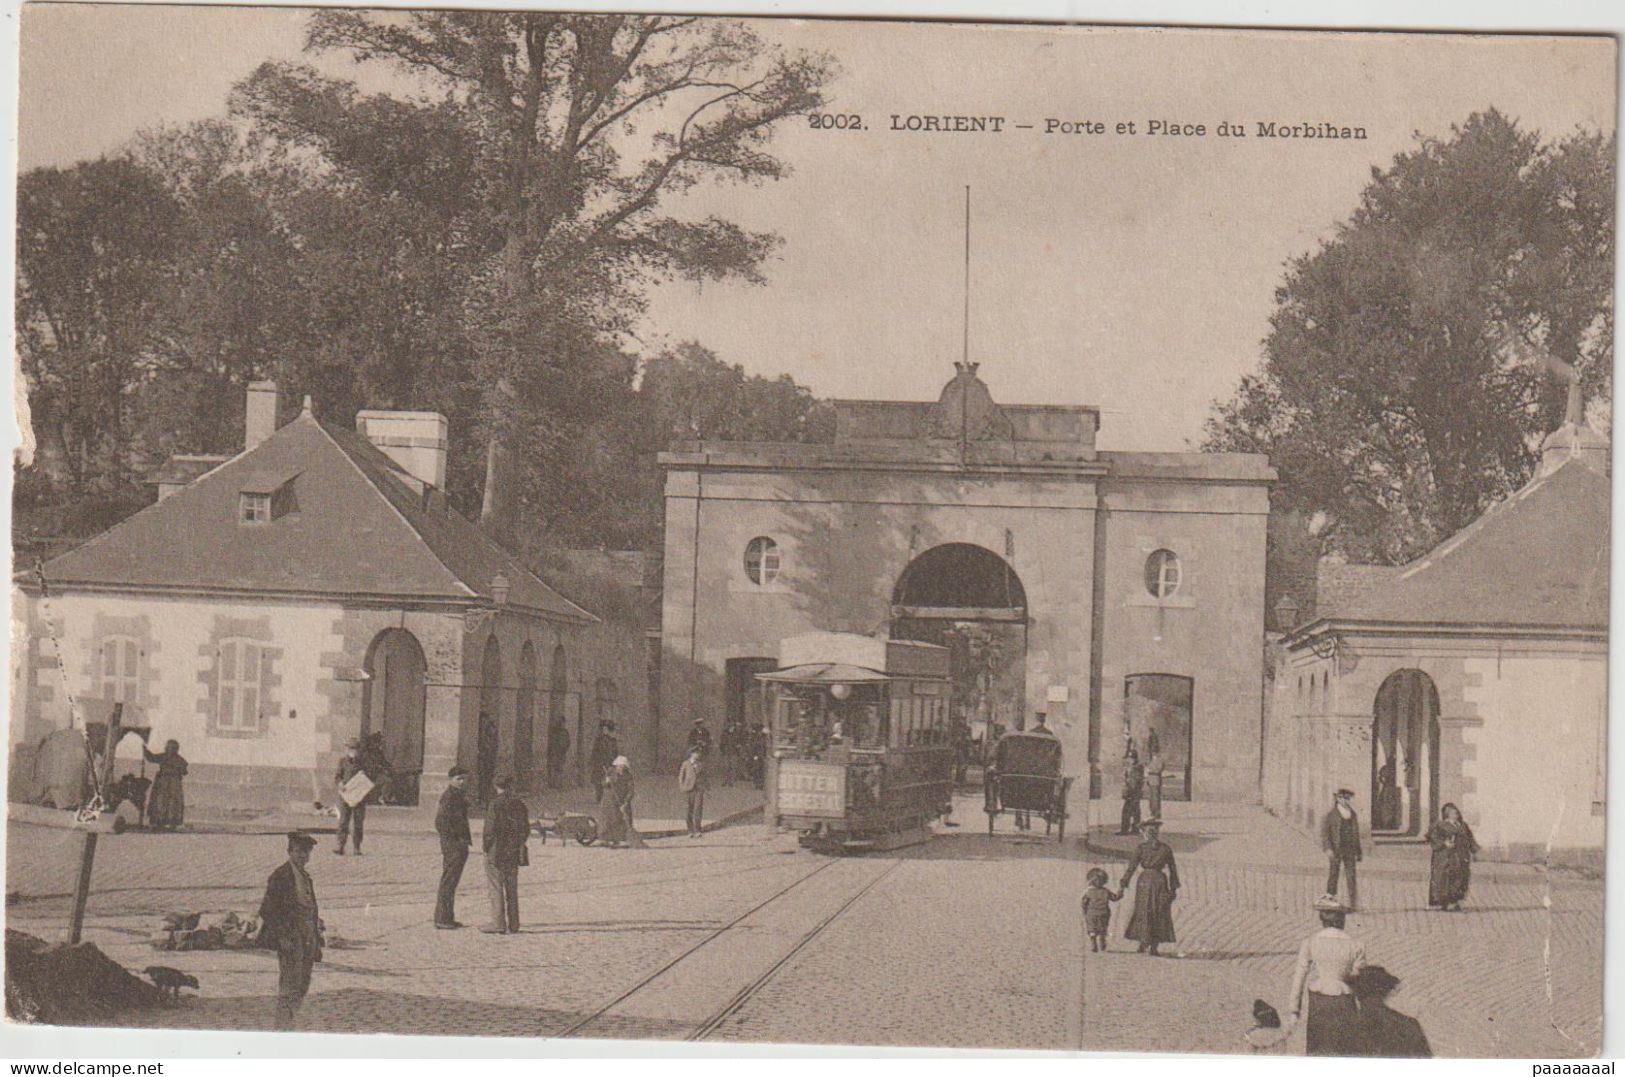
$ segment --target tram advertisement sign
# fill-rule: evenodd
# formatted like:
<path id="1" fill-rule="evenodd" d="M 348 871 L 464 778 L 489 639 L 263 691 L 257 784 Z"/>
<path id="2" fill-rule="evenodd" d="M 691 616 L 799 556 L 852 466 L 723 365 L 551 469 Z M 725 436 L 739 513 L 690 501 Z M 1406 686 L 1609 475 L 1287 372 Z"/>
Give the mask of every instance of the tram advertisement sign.
<path id="1" fill-rule="evenodd" d="M 846 789 L 846 769 L 842 766 L 808 761 L 782 760 L 778 767 L 778 810 L 781 815 L 839 818 L 845 815 Z"/>

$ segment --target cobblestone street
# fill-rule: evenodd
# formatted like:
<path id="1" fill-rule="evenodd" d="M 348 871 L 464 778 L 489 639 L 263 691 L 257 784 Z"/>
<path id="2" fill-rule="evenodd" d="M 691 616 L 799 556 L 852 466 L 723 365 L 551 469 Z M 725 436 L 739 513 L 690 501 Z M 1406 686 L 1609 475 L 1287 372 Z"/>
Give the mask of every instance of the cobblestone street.
<path id="1" fill-rule="evenodd" d="M 1115 907 L 1111 953 L 1088 955 L 1077 907 L 1086 868 L 1099 863 L 1118 879 L 1120 849 L 1102 828 L 1060 844 L 1039 834 L 986 833 L 977 799 L 963 798 L 953 828 L 925 846 L 861 858 L 822 858 L 748 824 L 626 851 L 532 843 L 531 865 L 521 871 L 523 933 L 515 938 L 481 935 L 485 899 L 480 857 L 472 857 L 458 900 L 463 932 L 435 932 L 429 918 L 439 859 L 433 835 L 386 832 L 369 837 L 366 857 L 334 857 L 325 841 L 311 863 L 331 941 L 300 1020 L 307 1031 L 614 1037 L 1116 1050 L 1241 1051 L 1254 997 L 1283 1003 L 1298 942 L 1315 926 L 1311 905 L 1325 881 L 1312 843 L 1254 807 L 1176 804 L 1165 813 L 1184 884 L 1174 910 L 1180 941 L 1160 960 L 1137 955 L 1121 937 L 1129 902 Z M 1403 980 L 1392 1005 L 1420 1018 L 1439 1055 L 1591 1055 L 1600 1046 L 1602 883 L 1507 865 L 1481 865 L 1464 913 L 1426 912 L 1426 858 L 1387 848 L 1367 859 L 1360 877 L 1365 908 L 1350 921 L 1371 956 Z M 146 942 L 165 911 L 256 908 L 264 878 L 283 857 L 279 836 L 130 834 L 102 839 L 85 936 L 131 969 L 163 962 L 199 976 L 203 992 L 175 1008 L 129 1015 L 132 1023 L 179 1028 L 264 1028 L 270 1020 L 277 971 L 265 952 L 155 953 Z M 79 838 L 70 831 L 12 824 L 8 829 L 10 926 L 55 939 L 65 925 Z M 1282 1049 L 1302 1051 L 1301 1032 Z"/>

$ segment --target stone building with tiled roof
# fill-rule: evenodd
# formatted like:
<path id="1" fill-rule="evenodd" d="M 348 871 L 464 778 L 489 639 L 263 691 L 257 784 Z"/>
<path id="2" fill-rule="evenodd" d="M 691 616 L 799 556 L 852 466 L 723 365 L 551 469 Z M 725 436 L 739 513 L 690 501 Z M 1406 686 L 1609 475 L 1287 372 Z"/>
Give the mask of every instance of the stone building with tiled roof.
<path id="1" fill-rule="evenodd" d="M 1601 862 L 1606 795 L 1606 671 L 1609 591 L 1610 483 L 1606 440 L 1572 420 L 1546 440 L 1538 473 L 1530 483 L 1415 562 L 1400 567 L 1338 566 L 1322 573 L 1323 595 L 1312 620 L 1284 636 L 1278 654 L 1265 732 L 1263 795 L 1265 804 L 1302 827 L 1314 826 L 1341 786 L 1355 790 L 1364 822 L 1378 841 L 1420 840 L 1445 803 L 1456 803 L 1490 855 L 1561 862 Z"/>
<path id="2" fill-rule="evenodd" d="M 245 450 L 195 476 L 188 467 L 159 474 L 173 486 L 157 502 L 81 546 L 18 574 L 18 615 L 24 642 L 14 674 L 13 777 L 26 779 L 29 747 L 70 722 L 68 701 L 121 700 L 151 726 L 154 743 L 177 738 L 190 765 L 186 796 L 194 802 L 253 808 L 334 800 L 331 777 L 348 738 L 381 732 L 401 801 L 435 796 L 454 762 L 471 768 L 479 789 L 504 770 L 532 785 L 540 776 L 551 718 L 577 728 L 592 712 L 582 701 L 603 673 L 581 666 L 581 638 L 599 623 L 594 615 L 561 595 L 448 505 L 445 495 L 446 420 L 425 412 L 361 412 L 354 431 L 319 420 L 309 407 L 277 429 L 275 387 L 263 382 L 250 389 Z"/>

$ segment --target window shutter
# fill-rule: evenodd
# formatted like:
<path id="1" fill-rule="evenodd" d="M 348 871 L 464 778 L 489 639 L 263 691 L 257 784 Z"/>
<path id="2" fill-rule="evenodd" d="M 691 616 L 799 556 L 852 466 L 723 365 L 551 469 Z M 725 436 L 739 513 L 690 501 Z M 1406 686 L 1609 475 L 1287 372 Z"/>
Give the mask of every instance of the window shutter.
<path id="1" fill-rule="evenodd" d="M 236 694 L 234 688 L 236 661 L 236 644 L 226 643 L 220 646 L 217 667 L 217 683 L 219 698 L 219 709 L 218 720 L 221 728 L 231 728 L 235 726 Z"/>
<path id="2" fill-rule="evenodd" d="M 263 708 L 265 700 L 270 697 L 270 688 L 269 681 L 271 674 L 272 654 L 265 649 L 261 647 L 259 661 L 258 695 L 256 717 L 256 728 L 261 728 L 263 716 L 258 712 L 258 708 Z"/>
<path id="3" fill-rule="evenodd" d="M 257 729 L 259 721 L 259 703 L 262 688 L 261 673 L 263 649 L 255 644 L 245 643 L 240 646 L 242 651 L 240 685 L 240 706 L 239 727 L 246 729 Z"/>

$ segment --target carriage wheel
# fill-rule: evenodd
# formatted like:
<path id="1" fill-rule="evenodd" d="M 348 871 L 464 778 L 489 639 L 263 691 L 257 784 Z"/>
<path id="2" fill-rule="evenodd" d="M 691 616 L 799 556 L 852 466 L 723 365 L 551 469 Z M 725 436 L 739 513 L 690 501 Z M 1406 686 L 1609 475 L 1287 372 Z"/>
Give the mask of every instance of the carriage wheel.
<path id="1" fill-rule="evenodd" d="M 598 839 L 598 826 L 595 819 L 587 818 L 581 825 L 576 834 L 576 839 L 581 846 L 585 847 L 590 846 Z"/>

